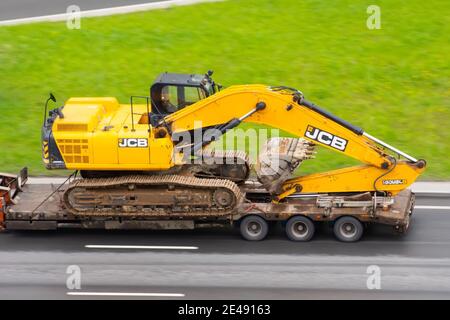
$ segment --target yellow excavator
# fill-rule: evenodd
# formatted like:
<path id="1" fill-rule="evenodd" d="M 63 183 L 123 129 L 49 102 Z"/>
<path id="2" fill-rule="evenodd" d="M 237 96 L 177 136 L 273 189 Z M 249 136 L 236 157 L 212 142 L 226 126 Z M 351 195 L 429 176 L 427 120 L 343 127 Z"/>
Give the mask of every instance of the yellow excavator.
<path id="1" fill-rule="evenodd" d="M 249 85 L 237 85 L 224 89 L 212 79 L 212 71 L 203 75 L 163 73 L 152 83 L 149 96 L 131 96 L 129 104 L 121 104 L 114 98 L 71 98 L 61 107 L 45 113 L 42 134 L 43 161 L 48 169 L 69 169 L 80 173 L 81 178 L 75 178 L 61 191 L 60 200 L 62 210 L 74 221 L 100 221 L 115 224 L 152 222 L 182 221 L 239 221 L 243 235 L 248 240 L 259 240 L 265 236 L 267 227 L 265 221 L 285 221 L 289 238 L 300 241 L 309 240 L 311 235 L 302 236 L 302 230 L 311 229 L 313 221 L 340 221 L 337 237 L 345 242 L 359 239 L 361 232 L 359 222 L 379 222 L 393 225 L 400 230 L 405 230 L 409 224 L 408 216 L 412 211 L 414 198 L 408 188 L 425 169 L 426 162 L 415 158 L 370 135 L 362 129 L 336 116 L 307 100 L 299 90 L 285 86 Z M 297 138 L 274 138 L 267 141 L 255 165 L 251 166 L 245 152 L 235 150 L 225 151 L 212 148 L 212 143 L 243 122 L 261 124 L 281 129 Z M 317 145 L 361 161 L 361 165 L 312 174 L 292 176 L 296 169 L 302 162 L 313 157 Z M 251 168 L 255 170 L 256 178 L 252 178 Z M 15 218 L 11 215 L 11 227 Z"/>

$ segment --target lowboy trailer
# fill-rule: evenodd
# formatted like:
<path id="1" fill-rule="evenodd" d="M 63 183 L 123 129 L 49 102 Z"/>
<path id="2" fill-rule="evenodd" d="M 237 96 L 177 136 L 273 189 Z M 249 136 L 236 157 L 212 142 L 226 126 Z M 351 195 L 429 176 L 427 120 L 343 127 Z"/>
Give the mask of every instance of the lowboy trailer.
<path id="1" fill-rule="evenodd" d="M 288 238 L 294 241 L 310 241 L 314 235 L 317 223 L 332 223 L 334 234 L 338 240 L 346 242 L 359 241 L 367 224 L 376 223 L 392 226 L 398 233 L 406 232 L 413 209 L 415 196 L 408 188 L 392 197 L 374 197 L 369 193 L 344 196 L 328 194 L 293 194 L 280 204 L 271 200 L 270 196 L 260 183 L 251 179 L 240 185 L 240 191 L 245 197 L 233 212 L 224 214 L 217 213 L 209 214 L 207 206 L 203 211 L 187 212 L 183 210 L 183 202 L 192 200 L 177 194 L 180 203 L 179 214 L 175 210 L 169 215 L 155 206 L 141 210 L 147 214 L 136 214 L 133 209 L 120 204 L 121 198 L 115 199 L 117 215 L 80 216 L 69 212 L 64 205 L 63 196 L 66 185 L 43 184 L 27 184 L 28 176 L 26 167 L 18 175 L 0 174 L 0 227 L 4 230 L 50 230 L 74 228 L 87 229 L 194 229 L 200 227 L 233 225 L 239 228 L 243 238 L 247 240 L 263 240 L 267 235 L 270 227 L 277 222 L 281 222 Z M 170 190 L 169 184 L 166 190 Z"/>

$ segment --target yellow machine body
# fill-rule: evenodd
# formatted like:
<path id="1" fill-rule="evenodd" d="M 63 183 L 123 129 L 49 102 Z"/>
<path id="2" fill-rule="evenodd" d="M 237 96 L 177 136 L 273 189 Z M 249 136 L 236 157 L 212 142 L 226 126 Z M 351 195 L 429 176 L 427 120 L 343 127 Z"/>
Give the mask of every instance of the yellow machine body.
<path id="1" fill-rule="evenodd" d="M 134 125 L 133 127 L 129 105 L 120 105 L 115 98 L 70 98 L 64 106 L 64 118 L 57 117 L 53 125 L 53 136 L 66 165 L 67 169 L 78 170 L 163 170 L 171 168 L 174 164 L 173 157 L 173 144 L 170 137 L 156 138 L 152 127 L 148 124 L 145 105 L 134 105 Z"/>
<path id="2" fill-rule="evenodd" d="M 177 152 L 171 134 L 194 130 L 200 121 L 203 128 L 211 127 L 226 123 L 232 119 L 241 117 L 251 111 L 258 103 L 263 102 L 266 107 L 246 118 L 245 122 L 262 124 L 281 129 L 297 137 L 301 137 L 312 141 L 316 144 L 361 161 L 363 165 L 320 173 L 305 175 L 288 180 L 283 187 L 283 197 L 297 191 L 312 193 L 386 191 L 394 195 L 411 185 L 424 170 L 424 166 L 419 166 L 414 162 L 400 159 L 396 161 L 386 150 L 365 136 L 356 133 L 327 117 L 308 108 L 293 100 L 291 94 L 282 90 L 276 91 L 265 85 L 242 85 L 227 88 L 165 117 L 165 125 L 171 128 L 171 133 L 158 134 L 161 128 L 150 126 L 146 105 L 134 105 L 132 114 L 129 105 L 122 105 L 114 98 L 70 98 L 62 109 L 63 117 L 57 117 L 52 126 L 53 137 L 67 169 L 80 170 L 166 170 L 182 163 L 182 155 Z M 323 133 L 323 139 L 317 139 L 317 135 Z M 336 136 L 337 142 L 333 145 Z"/>

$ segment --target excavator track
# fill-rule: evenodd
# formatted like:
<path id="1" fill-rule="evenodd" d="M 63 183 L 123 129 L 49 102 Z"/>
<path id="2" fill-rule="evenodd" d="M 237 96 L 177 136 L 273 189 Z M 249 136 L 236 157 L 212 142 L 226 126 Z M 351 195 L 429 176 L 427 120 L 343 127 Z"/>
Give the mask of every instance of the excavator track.
<path id="1" fill-rule="evenodd" d="M 79 179 L 72 182 L 64 192 L 63 200 L 67 211 L 76 216 L 85 217 L 171 217 L 196 217 L 223 216 L 231 214 L 240 204 L 243 200 L 244 196 L 237 185 L 230 180 L 216 179 L 205 179 L 188 176 L 174 175 L 157 175 L 151 176 L 137 175 L 110 178 L 90 179 Z"/>

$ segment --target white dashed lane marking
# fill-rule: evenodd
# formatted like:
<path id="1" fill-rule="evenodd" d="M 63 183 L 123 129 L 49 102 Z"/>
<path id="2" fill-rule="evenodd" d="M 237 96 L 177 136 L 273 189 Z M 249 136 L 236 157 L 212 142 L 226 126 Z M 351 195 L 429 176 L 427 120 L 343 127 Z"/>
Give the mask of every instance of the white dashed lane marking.
<path id="1" fill-rule="evenodd" d="M 85 248 L 92 249 L 130 249 L 135 250 L 133 249 L 144 250 L 198 250 L 199 248 L 195 246 L 155 246 L 133 245 L 85 245 Z"/>

